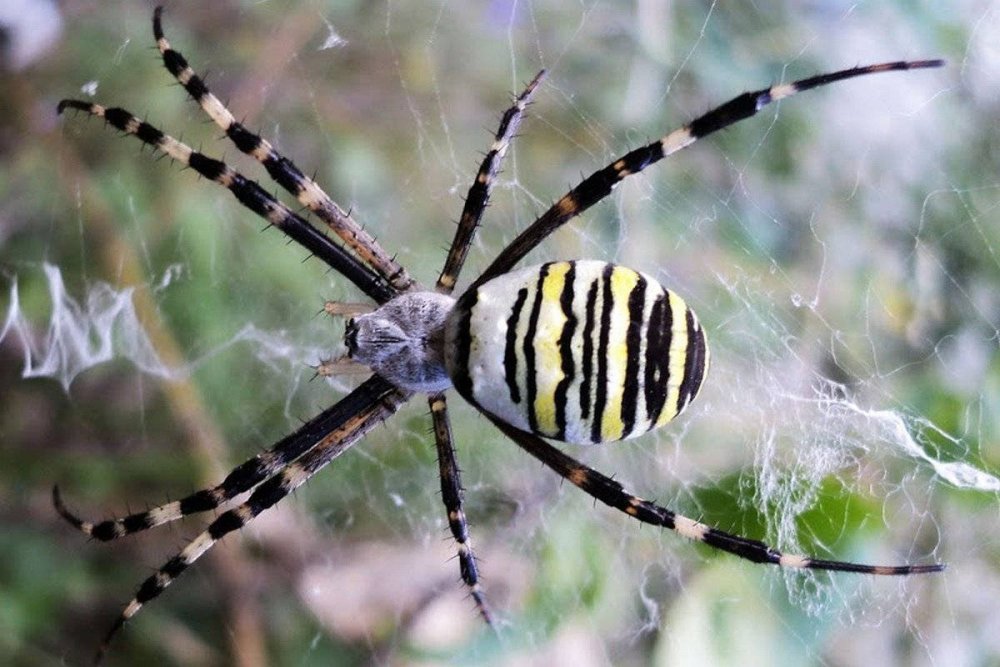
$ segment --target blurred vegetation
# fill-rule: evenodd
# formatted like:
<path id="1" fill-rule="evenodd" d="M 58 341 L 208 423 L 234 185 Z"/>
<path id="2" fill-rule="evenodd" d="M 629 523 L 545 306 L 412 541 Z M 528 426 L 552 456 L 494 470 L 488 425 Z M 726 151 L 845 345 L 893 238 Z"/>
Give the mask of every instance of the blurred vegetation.
<path id="1" fill-rule="evenodd" d="M 489 594 L 504 625 L 498 638 L 481 626 L 460 583 L 438 490 L 429 421 L 422 398 L 238 537 L 227 538 L 130 624 L 111 650 L 108 664 L 284 665 L 417 664 L 995 664 L 1000 658 L 995 605 L 1000 589 L 997 493 L 957 488 L 920 458 L 901 451 L 896 416 L 931 458 L 1000 472 L 1000 252 L 998 11 L 975 3 L 447 3 L 308 2 L 169 3 L 166 33 L 238 116 L 270 138 L 371 229 L 426 284 L 436 277 L 467 187 L 510 93 L 544 66 L 551 70 L 509 161 L 466 271 L 466 280 L 581 175 L 744 90 L 856 64 L 904 58 L 948 57 L 947 70 L 880 76 L 801 96 L 650 169 L 531 256 L 611 258 L 655 274 L 682 293 L 707 325 L 715 357 L 705 394 L 679 424 L 636 442 L 571 451 L 636 491 L 715 525 L 823 557 L 871 562 L 949 561 L 946 576 L 899 581 L 792 575 L 742 562 L 635 524 L 562 485 L 455 399 L 451 403 L 470 519 Z M 83 664 L 137 584 L 205 525 L 198 518 L 108 545 L 90 542 L 55 518 L 49 489 L 58 481 L 74 510 L 96 518 L 179 497 L 211 481 L 337 399 L 352 381 L 310 382 L 309 364 L 338 347 L 343 325 L 314 316 L 325 298 L 358 299 L 348 285 L 237 205 L 228 194 L 80 115 L 57 118 L 55 102 L 96 87 L 96 101 L 121 106 L 262 179 L 262 171 L 227 144 L 161 68 L 150 33 L 151 3 L 62 2 L 63 34 L 43 58 L 0 74 L 0 322 L 18 301 L 21 330 L 8 318 L 0 349 L 0 651 L 9 665 Z M 57 266 L 70 298 L 82 303 L 102 282 L 126 290 L 169 378 L 122 358 L 128 327 L 115 329 L 116 356 L 68 379 L 25 377 L 52 341 L 53 305 L 45 265 Z"/>

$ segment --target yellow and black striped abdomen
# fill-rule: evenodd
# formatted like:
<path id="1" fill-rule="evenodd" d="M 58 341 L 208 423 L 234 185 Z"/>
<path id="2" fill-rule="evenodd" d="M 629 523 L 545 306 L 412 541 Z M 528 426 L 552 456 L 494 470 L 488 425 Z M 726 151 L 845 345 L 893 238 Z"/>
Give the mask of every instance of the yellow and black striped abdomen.
<path id="1" fill-rule="evenodd" d="M 705 337 L 697 318 L 680 297 L 666 289 L 650 276 L 613 264 L 590 260 L 553 262 L 501 275 L 462 295 L 447 322 L 445 360 L 455 388 L 474 405 L 518 428 L 563 441 L 590 444 L 634 437 L 671 420 L 693 400 L 701 386 L 709 357 Z"/>

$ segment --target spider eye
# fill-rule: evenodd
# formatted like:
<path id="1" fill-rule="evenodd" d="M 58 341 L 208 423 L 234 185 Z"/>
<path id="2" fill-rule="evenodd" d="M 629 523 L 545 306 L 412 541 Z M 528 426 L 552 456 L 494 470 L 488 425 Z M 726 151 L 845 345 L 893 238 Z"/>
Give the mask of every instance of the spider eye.
<path id="1" fill-rule="evenodd" d="M 355 318 L 351 318 L 346 323 L 344 340 L 348 350 L 349 356 L 353 357 L 357 346 L 357 341 L 358 327 Z"/>

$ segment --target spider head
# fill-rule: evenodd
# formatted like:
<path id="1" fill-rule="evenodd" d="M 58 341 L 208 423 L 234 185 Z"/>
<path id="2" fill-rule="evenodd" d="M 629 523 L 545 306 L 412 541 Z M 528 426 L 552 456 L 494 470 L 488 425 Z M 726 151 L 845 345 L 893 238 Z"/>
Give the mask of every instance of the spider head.
<path id="1" fill-rule="evenodd" d="M 450 387 L 451 382 L 444 364 L 444 323 L 455 302 L 451 297 L 432 292 L 414 292 L 399 296 L 372 312 L 356 316 L 347 322 L 344 340 L 351 358 L 367 366 L 401 388 L 430 393 L 442 391 Z"/>

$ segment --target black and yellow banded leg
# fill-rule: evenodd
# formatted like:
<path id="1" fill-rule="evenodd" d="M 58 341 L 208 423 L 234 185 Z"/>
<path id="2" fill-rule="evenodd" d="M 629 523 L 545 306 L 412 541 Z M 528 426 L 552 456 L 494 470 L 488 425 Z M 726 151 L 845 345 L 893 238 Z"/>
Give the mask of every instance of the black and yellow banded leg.
<path id="1" fill-rule="evenodd" d="M 350 415 L 388 396 L 395 390 L 387 381 L 376 375 L 370 378 L 337 403 L 306 423 L 269 449 L 242 463 L 226 476 L 221 483 L 211 488 L 200 490 L 179 500 L 124 517 L 96 522 L 86 521 L 69 511 L 62 499 L 57 486 L 53 490 L 53 499 L 56 510 L 69 523 L 82 532 L 100 541 L 110 541 L 180 519 L 185 516 L 216 509 L 240 494 L 250 490 L 274 475 L 308 451 L 327 434 L 343 425 Z"/>
<path id="2" fill-rule="evenodd" d="M 686 125 L 659 140 L 632 151 L 592 174 L 561 198 L 509 244 L 474 283 L 473 288 L 511 270 L 521 259 L 559 227 L 609 195 L 614 187 L 628 176 L 638 173 L 661 159 L 690 145 L 699 139 L 755 115 L 767 105 L 800 92 L 846 79 L 883 72 L 941 67 L 945 63 L 941 59 L 893 62 L 853 68 L 816 76 L 743 94 L 713 109 Z"/>
<path id="3" fill-rule="evenodd" d="M 431 412 L 437 450 L 442 497 L 447 513 L 450 530 L 456 542 L 461 578 L 468 587 L 477 609 L 484 620 L 492 626 L 493 618 L 485 595 L 481 589 L 476 557 L 471 543 L 466 515 L 463 506 L 463 490 L 460 477 L 460 473 L 453 442 L 450 421 L 448 416 L 445 395 L 441 393 L 429 396 L 428 400 Z"/>
<path id="4" fill-rule="evenodd" d="M 521 447 L 565 479 L 601 502 L 625 513 L 642 522 L 667 528 L 680 535 L 756 563 L 765 563 L 794 568 L 862 573 L 876 575 L 904 575 L 939 572 L 945 569 L 944 564 L 910 564 L 889 566 L 873 565 L 818 559 L 803 555 L 786 554 L 760 541 L 729 533 L 709 526 L 626 492 L 620 483 L 580 463 L 537 436 L 516 429 L 487 415 L 494 424 Z"/>
<path id="5" fill-rule="evenodd" d="M 367 403 L 352 410 L 344 410 L 339 423 L 326 431 L 311 449 L 258 486 L 244 503 L 219 515 L 205 530 L 143 582 L 133 598 L 122 611 L 100 645 L 95 662 L 100 661 L 112 640 L 125 624 L 146 604 L 158 596 L 192 564 L 227 534 L 241 529 L 258 515 L 278 502 L 304 483 L 327 464 L 352 446 L 362 437 L 397 411 L 413 394 L 391 389 L 368 399 Z M 340 407 L 347 399 L 336 404 Z"/>
<path id="6" fill-rule="evenodd" d="M 267 140 L 248 130 L 208 88 L 203 79 L 197 75 L 180 52 L 173 49 L 164 35 L 161 22 L 163 7 L 156 7 L 153 19 L 154 37 L 166 68 L 239 150 L 260 162 L 275 181 L 321 220 L 377 274 L 399 292 L 406 291 L 415 285 L 415 281 L 408 273 L 349 213 L 336 204 L 324 190 L 311 178 L 307 176 L 290 160 L 279 153 Z"/>
<path id="7" fill-rule="evenodd" d="M 535 90 L 545 76 L 545 70 L 541 70 L 515 99 L 513 105 L 504 112 L 490 149 L 485 156 L 480 166 L 475 179 L 467 194 L 464 207 L 445 263 L 437 282 L 437 291 L 450 295 L 454 289 L 483 214 L 488 204 L 490 194 L 509 147 L 519 127 L 526 108 Z"/>
<path id="8" fill-rule="evenodd" d="M 352 282 L 363 292 L 378 303 L 385 303 L 399 292 L 358 259 L 267 192 L 257 182 L 247 178 L 224 163 L 197 151 L 123 109 L 115 107 L 109 108 L 85 101 L 67 99 L 60 102 L 57 109 L 61 113 L 67 109 L 75 109 L 100 118 L 126 134 L 133 136 L 229 190 L 240 203 L 273 225 Z"/>

